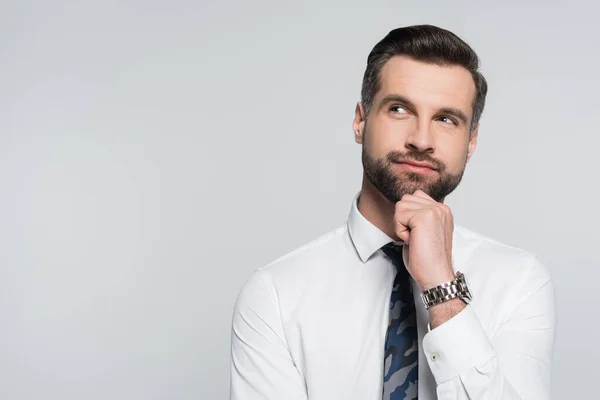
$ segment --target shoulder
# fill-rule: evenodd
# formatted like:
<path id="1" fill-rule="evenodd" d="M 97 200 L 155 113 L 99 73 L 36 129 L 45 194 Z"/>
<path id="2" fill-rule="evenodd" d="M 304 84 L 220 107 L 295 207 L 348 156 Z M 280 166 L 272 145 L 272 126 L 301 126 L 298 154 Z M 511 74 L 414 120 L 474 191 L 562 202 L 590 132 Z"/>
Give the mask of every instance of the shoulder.
<path id="1" fill-rule="evenodd" d="M 454 237 L 455 244 L 454 248 L 458 258 L 457 262 L 468 265 L 472 269 L 481 269 L 486 271 L 487 275 L 493 276 L 498 275 L 508 276 L 518 280 L 526 279 L 530 281 L 534 280 L 540 285 L 552 279 L 550 273 L 545 264 L 536 253 L 500 241 L 460 225 L 455 224 Z"/>
<path id="2" fill-rule="evenodd" d="M 347 225 L 344 224 L 321 235 L 277 257 L 265 265 L 258 267 L 244 285 L 244 290 L 250 290 L 247 286 L 254 287 L 259 285 L 265 287 L 272 286 L 275 281 L 282 281 L 299 283 L 299 280 L 308 279 L 315 273 L 323 273 L 324 269 L 331 268 L 335 264 L 342 260 L 344 255 L 352 244 L 349 238 Z"/>
<path id="3" fill-rule="evenodd" d="M 346 225 L 343 225 L 297 247 L 273 260 L 267 264 L 255 269 L 243 285 L 237 297 L 234 313 L 256 315 L 268 314 L 281 309 L 282 305 L 286 300 L 300 298 L 306 287 L 313 286 L 315 282 L 325 281 L 324 277 L 327 272 L 335 269 L 337 265 L 344 265 L 343 257 L 349 253 L 341 251 L 351 245 Z"/>
<path id="4" fill-rule="evenodd" d="M 258 268 L 257 271 L 269 276 L 276 278 L 282 277 L 288 275 L 309 274 L 317 269 L 322 270 L 322 266 L 326 264 L 330 266 L 332 262 L 337 261 L 343 256 L 351 243 L 348 233 L 347 225 L 344 224 L 319 236 L 312 240 L 297 247 L 282 255 L 265 265 Z"/>

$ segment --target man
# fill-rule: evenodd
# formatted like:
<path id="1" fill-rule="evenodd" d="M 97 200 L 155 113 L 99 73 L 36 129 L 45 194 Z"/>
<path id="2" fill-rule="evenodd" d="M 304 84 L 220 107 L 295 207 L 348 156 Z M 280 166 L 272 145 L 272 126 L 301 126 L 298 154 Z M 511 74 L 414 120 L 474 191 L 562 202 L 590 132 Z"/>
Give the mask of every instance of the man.
<path id="1" fill-rule="evenodd" d="M 450 208 L 443 201 L 459 185 L 466 165 L 475 150 L 487 88 L 486 80 L 478 71 L 478 57 L 468 45 L 451 32 L 437 27 L 421 25 L 394 29 L 370 52 L 353 124 L 356 142 L 362 145 L 363 183 L 353 200 L 346 224 L 258 269 L 241 290 L 234 311 L 232 330 L 231 398 L 236 400 L 431 399 L 456 400 L 461 399 L 548 399 L 555 332 L 554 291 L 549 272 L 536 255 L 495 241 L 455 224 Z"/>

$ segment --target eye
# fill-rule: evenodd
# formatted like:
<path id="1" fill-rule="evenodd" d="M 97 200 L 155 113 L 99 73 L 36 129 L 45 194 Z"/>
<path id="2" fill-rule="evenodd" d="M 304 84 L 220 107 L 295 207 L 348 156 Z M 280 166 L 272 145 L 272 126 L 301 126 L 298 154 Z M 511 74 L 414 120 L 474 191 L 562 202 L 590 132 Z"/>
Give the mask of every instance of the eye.
<path id="1" fill-rule="evenodd" d="M 399 114 L 405 114 L 408 112 L 403 106 L 399 105 L 395 105 L 390 107 L 390 111 Z"/>
<path id="2" fill-rule="evenodd" d="M 446 124 L 457 125 L 459 124 L 452 118 L 447 116 L 443 116 L 438 119 Z"/>

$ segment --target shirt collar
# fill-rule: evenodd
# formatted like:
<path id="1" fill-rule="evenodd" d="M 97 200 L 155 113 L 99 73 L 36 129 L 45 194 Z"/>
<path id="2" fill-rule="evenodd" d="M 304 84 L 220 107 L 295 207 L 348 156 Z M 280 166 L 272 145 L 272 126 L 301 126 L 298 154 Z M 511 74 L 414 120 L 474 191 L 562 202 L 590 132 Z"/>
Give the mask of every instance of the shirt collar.
<path id="1" fill-rule="evenodd" d="M 388 243 L 393 242 L 401 246 L 403 241 L 396 241 L 370 222 L 362 215 L 358 209 L 358 202 L 360 195 L 360 190 L 354 197 L 350 210 L 348 221 L 348 228 L 351 239 L 358 254 L 363 263 L 367 261 L 375 252 Z"/>

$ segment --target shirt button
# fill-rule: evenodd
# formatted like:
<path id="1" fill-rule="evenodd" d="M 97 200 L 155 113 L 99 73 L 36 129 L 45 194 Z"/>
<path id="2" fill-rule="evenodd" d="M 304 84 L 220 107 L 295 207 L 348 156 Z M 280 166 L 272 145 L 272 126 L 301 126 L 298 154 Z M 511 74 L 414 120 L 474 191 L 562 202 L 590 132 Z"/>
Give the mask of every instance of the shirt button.
<path id="1" fill-rule="evenodd" d="M 440 357 L 441 356 L 437 353 L 432 353 L 430 358 L 431 358 L 432 361 L 435 362 L 439 361 Z"/>

